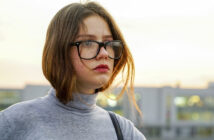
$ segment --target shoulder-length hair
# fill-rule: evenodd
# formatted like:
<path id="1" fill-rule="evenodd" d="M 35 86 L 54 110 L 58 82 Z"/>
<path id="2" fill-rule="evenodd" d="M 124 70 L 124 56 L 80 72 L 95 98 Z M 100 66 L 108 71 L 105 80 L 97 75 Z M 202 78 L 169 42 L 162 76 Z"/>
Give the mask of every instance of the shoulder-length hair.
<path id="1" fill-rule="evenodd" d="M 88 17 L 94 15 L 100 16 L 102 18 L 106 21 L 109 27 L 112 34 L 114 40 L 120 40 L 124 43 L 124 48 L 123 53 L 120 59 L 114 61 L 114 68 L 113 73 L 108 83 L 96 91 L 104 91 L 112 84 L 118 73 L 122 71 L 123 75 L 125 75 L 124 85 L 117 99 L 120 98 L 130 85 L 128 94 L 130 99 L 132 100 L 137 110 L 140 112 L 140 110 L 136 103 L 135 99 L 133 86 L 134 82 L 135 70 L 133 59 L 131 54 L 125 41 L 123 36 L 120 31 L 117 25 L 111 15 L 100 5 L 94 2 L 89 2 L 84 4 L 78 3 L 73 3 L 66 6 L 59 11 L 57 13 L 53 18 L 50 23 L 47 31 L 42 60 L 42 67 L 44 75 L 51 84 L 55 89 L 57 98 L 63 103 L 65 104 L 72 99 L 72 92 L 74 88 L 76 80 L 75 81 L 75 76 L 70 59 L 70 43 L 74 41 L 78 33 L 80 28 L 83 24 L 83 20 Z"/>

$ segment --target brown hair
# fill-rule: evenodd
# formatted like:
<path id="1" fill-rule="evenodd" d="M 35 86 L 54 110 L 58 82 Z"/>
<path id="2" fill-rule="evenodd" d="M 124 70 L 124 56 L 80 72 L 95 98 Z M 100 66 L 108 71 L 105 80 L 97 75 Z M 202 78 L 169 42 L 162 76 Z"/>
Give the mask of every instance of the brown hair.
<path id="1" fill-rule="evenodd" d="M 134 82 L 135 71 L 134 64 L 132 56 L 122 35 L 119 29 L 111 15 L 101 6 L 94 2 L 89 2 L 84 4 L 78 3 L 69 4 L 60 10 L 54 17 L 51 21 L 47 31 L 46 40 L 44 47 L 42 61 L 42 67 L 44 75 L 51 84 L 55 89 L 57 98 L 63 103 L 65 104 L 72 99 L 72 91 L 75 85 L 75 78 L 74 71 L 70 59 L 70 48 L 69 44 L 74 41 L 77 35 L 81 25 L 83 25 L 83 20 L 87 17 L 94 15 L 98 15 L 106 21 L 109 27 L 112 34 L 114 40 L 121 40 L 124 45 L 124 49 L 123 54 L 119 60 L 114 60 L 114 68 L 112 76 L 107 84 L 96 90 L 101 91 L 106 90 L 113 82 L 118 73 L 122 71 L 123 74 L 127 74 L 125 76 L 124 85 L 120 93 L 117 98 L 118 100 L 127 89 L 128 85 L 130 85 L 130 91 L 126 93 L 128 93 L 129 97 L 133 102 L 139 113 L 140 110 L 136 103 L 135 99 L 133 86 Z"/>

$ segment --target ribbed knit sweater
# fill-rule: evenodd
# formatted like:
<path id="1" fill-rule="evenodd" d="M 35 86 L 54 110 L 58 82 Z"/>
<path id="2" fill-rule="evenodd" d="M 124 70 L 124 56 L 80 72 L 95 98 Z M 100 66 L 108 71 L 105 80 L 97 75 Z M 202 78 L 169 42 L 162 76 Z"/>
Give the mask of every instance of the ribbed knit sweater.
<path id="1" fill-rule="evenodd" d="M 65 105 L 60 102 L 56 96 L 54 89 L 51 89 L 46 96 L 35 99 L 28 101 L 22 102 L 15 104 L 4 110 L 0 112 L 0 140 L 117 140 L 116 131 L 115 133 L 114 127 L 107 111 L 100 107 L 96 105 L 96 98 L 98 93 L 90 95 L 83 94 L 77 93 L 73 95 L 73 100 Z M 125 140 L 146 140 L 142 133 L 135 128 L 132 122 L 116 114 L 118 120 Z"/>

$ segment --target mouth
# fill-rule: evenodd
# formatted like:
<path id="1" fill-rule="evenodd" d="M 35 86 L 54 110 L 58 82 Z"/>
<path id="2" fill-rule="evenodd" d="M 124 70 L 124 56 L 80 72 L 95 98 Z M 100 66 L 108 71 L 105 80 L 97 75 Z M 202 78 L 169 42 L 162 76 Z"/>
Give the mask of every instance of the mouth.
<path id="1" fill-rule="evenodd" d="M 108 65 L 102 64 L 100 65 L 99 65 L 93 69 L 96 71 L 99 72 L 108 72 L 109 70 L 109 69 Z"/>

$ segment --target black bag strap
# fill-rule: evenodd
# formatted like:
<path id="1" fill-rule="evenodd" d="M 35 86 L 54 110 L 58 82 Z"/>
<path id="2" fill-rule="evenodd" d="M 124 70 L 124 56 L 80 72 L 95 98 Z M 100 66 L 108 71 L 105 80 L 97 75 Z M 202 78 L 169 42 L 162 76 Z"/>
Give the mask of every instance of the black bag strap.
<path id="1" fill-rule="evenodd" d="M 109 111 L 108 112 L 109 114 L 115 129 L 117 136 L 118 140 L 123 140 L 123 137 L 120 126 L 115 114 Z"/>

